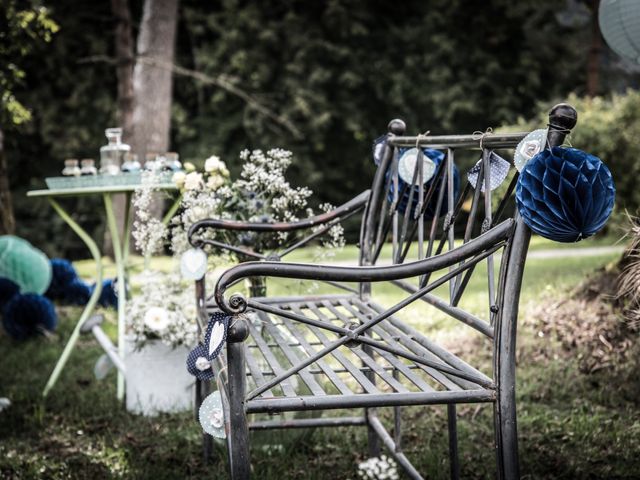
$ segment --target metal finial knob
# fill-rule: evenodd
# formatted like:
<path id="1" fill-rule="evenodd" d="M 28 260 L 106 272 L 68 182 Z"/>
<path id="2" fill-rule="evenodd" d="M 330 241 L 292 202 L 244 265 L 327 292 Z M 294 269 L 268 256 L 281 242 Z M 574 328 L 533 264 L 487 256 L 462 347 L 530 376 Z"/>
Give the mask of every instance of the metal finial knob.
<path id="1" fill-rule="evenodd" d="M 388 125 L 388 131 L 393 134 L 399 136 L 403 135 L 405 133 L 406 129 L 406 125 L 404 121 L 400 119 L 393 119 Z"/>
<path id="2" fill-rule="evenodd" d="M 560 130 L 571 130 L 576 125 L 578 116 L 577 111 L 570 105 L 565 103 L 561 103 L 554 106 L 549 113 L 549 124 Z"/>

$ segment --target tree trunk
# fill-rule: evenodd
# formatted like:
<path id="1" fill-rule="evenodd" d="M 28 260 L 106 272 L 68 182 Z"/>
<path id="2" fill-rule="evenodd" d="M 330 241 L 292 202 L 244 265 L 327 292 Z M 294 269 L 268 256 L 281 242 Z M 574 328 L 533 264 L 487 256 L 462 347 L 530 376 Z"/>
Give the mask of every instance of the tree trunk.
<path id="1" fill-rule="evenodd" d="M 169 147 L 172 93 L 172 67 L 174 58 L 178 0 L 145 0 L 137 43 L 137 59 L 133 74 L 134 103 L 133 120 L 133 135 L 131 141 L 132 151 L 143 160 L 148 152 L 165 153 Z M 161 216 L 163 204 L 159 199 L 151 209 L 151 213 L 157 217 Z"/>
<path id="2" fill-rule="evenodd" d="M 593 97 L 597 95 L 599 91 L 600 60 L 602 48 L 602 35 L 599 28 L 598 13 L 600 0 L 591 0 L 590 5 L 592 13 L 591 20 L 591 44 L 588 52 L 587 69 L 587 82 L 586 89 L 588 97 Z"/>
<path id="3" fill-rule="evenodd" d="M 145 0 L 137 43 L 137 61 L 133 73 L 134 103 L 133 120 L 134 124 L 133 135 L 131 142 L 133 151 L 143 159 L 146 152 L 166 152 L 169 146 L 172 92 L 172 77 L 171 64 L 173 66 L 178 0 Z"/>
<path id="4" fill-rule="evenodd" d="M 115 48 L 117 83 L 117 96 L 118 124 L 123 130 L 123 140 L 126 144 L 132 136 L 133 126 L 134 93 L 133 84 L 134 52 L 134 45 L 131 16 L 128 0 L 111 0 L 112 12 L 116 20 L 115 31 Z M 117 195 L 114 199 L 114 210 L 121 234 L 123 231 L 126 206 L 126 195 Z M 103 250 L 106 255 L 114 255 L 109 230 L 105 228 L 105 234 Z"/>
<path id="5" fill-rule="evenodd" d="M 0 235 L 15 234 L 15 221 L 9 184 L 8 167 L 4 147 L 4 135 L 2 130 L 0 127 Z"/>
<path id="6" fill-rule="evenodd" d="M 123 130 L 123 138 L 126 143 L 130 139 L 133 129 L 134 92 L 133 83 L 134 55 L 134 42 L 132 32 L 132 24 L 130 11 L 128 0 L 111 0 L 112 10 L 117 21 L 115 32 L 115 49 L 117 66 L 116 70 L 118 82 L 118 97 L 117 102 L 119 123 Z"/>

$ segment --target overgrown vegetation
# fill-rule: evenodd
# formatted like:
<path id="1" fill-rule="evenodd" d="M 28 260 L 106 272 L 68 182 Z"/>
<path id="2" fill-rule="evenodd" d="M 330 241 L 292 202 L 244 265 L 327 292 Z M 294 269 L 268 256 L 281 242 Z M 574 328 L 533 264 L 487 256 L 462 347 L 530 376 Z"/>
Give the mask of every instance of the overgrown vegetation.
<path id="1" fill-rule="evenodd" d="M 0 337 L 3 360 L 0 364 L 1 395 L 10 397 L 14 404 L 0 415 L 0 478 L 151 478 L 155 480 L 179 478 L 226 478 L 223 450 L 217 450 L 212 464 L 205 466 L 200 457 L 200 431 L 191 414 L 142 418 L 129 415 L 116 403 L 114 375 L 98 383 L 90 373 L 100 351 L 90 337 L 83 337 L 59 383 L 44 406 L 39 401 L 41 389 L 77 315 L 77 309 L 64 308 L 58 338 L 50 344 L 41 338 L 24 344 L 12 344 L 5 336 Z M 636 378 L 582 372 L 580 358 L 559 339 L 542 331 L 532 315 L 543 297 L 561 298 L 595 269 L 616 261 L 616 253 L 597 257 L 530 260 L 527 265 L 518 348 L 518 400 L 520 445 L 523 473 L 530 479 L 636 478 L 640 467 L 640 417 L 637 398 L 624 393 Z M 366 459 L 366 436 L 364 428 L 318 430 L 313 435 L 283 449 L 253 448 L 253 465 L 261 478 L 356 478 L 356 463 Z M 428 478 L 448 478 L 446 416 L 443 407 L 405 409 L 405 449 Z M 492 423 L 490 406 L 470 406 L 459 406 L 459 434 L 463 478 L 485 479 L 493 477 Z M 481 271 L 477 283 L 471 282 L 469 288 L 484 291 Z M 482 359 L 484 354 L 471 344 L 463 347 Z"/>

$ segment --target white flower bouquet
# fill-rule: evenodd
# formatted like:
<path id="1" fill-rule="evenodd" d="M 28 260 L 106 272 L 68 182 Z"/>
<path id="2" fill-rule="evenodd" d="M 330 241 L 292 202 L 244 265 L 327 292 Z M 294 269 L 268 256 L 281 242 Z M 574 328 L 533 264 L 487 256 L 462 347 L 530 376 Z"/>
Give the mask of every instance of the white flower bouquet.
<path id="1" fill-rule="evenodd" d="M 162 250 L 168 242 L 174 256 L 180 256 L 190 248 L 187 233 L 191 225 L 198 221 L 211 218 L 250 222 L 291 222 L 314 214 L 306 202 L 312 193 L 308 188 L 291 187 L 284 175 L 292 160 L 291 152 L 280 149 L 273 149 L 266 152 L 259 150 L 241 152 L 242 170 L 239 178 L 232 182 L 225 163 L 218 156 L 211 156 L 204 162 L 204 170 L 200 172 L 190 163 L 184 163 L 185 171 L 174 173 L 173 180 L 182 193 L 179 209 L 168 226 L 151 214 L 150 210 L 157 183 L 153 172 L 143 174 L 143 183 L 134 193 L 133 203 L 137 211 L 137 219 L 134 223 L 133 234 L 138 249 L 146 256 Z M 136 344 L 141 345 L 148 339 L 157 339 L 171 346 L 195 344 L 197 329 L 193 282 L 183 282 L 178 273 L 164 274 L 157 272 L 145 272 L 140 293 L 127 303 L 127 315 L 130 333 L 135 337 Z M 265 253 L 286 243 L 290 234 L 285 232 L 266 232 L 262 233 L 207 229 L 201 234 L 201 238 L 213 240 L 252 252 Z M 323 244 L 332 247 L 332 251 L 344 244 L 343 228 L 336 224 L 326 235 Z M 237 252 L 230 253 L 221 249 L 212 249 L 211 254 L 227 256 L 232 261 L 245 261 L 254 257 Z M 332 208 L 328 203 L 320 207 L 326 212 Z"/>
<path id="2" fill-rule="evenodd" d="M 183 253 L 188 247 L 187 231 L 192 224 L 200 220 L 211 218 L 250 222 L 293 222 L 304 216 L 314 215 L 306 202 L 312 194 L 310 189 L 303 187 L 292 187 L 284 176 L 292 161 L 292 152 L 280 149 L 272 149 L 265 152 L 258 150 L 240 152 L 240 158 L 243 163 L 240 177 L 233 182 L 229 181 L 229 170 L 219 157 L 213 156 L 206 160 L 203 174 L 195 171 L 173 178 L 183 191 L 181 210 L 171 222 L 171 241 L 174 254 Z M 212 240 L 261 253 L 282 246 L 289 238 L 289 232 L 243 232 L 211 229 L 202 233 L 202 238 Z M 335 225 L 324 241 L 334 248 L 344 244 L 342 226 Z M 233 260 L 242 261 L 249 259 L 241 254 L 233 253 Z M 322 210 L 331 210 L 331 205 L 321 205 Z"/>
<path id="3" fill-rule="evenodd" d="M 196 343 L 197 331 L 195 296 L 193 282 L 186 282 L 182 280 L 179 274 L 148 271 L 142 272 L 141 285 L 141 291 L 135 295 L 127 303 L 127 322 L 128 334 L 134 337 L 135 344 L 141 347 L 149 340 L 159 340 L 168 345 L 175 347 L 180 345 L 191 346 Z"/>

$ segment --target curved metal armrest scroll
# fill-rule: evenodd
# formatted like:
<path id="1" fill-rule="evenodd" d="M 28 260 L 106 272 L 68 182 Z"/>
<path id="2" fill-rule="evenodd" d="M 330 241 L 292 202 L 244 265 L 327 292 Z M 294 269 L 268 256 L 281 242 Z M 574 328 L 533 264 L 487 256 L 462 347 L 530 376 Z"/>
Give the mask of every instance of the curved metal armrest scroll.
<path id="1" fill-rule="evenodd" d="M 202 220 L 193 224 L 189 229 L 188 235 L 189 241 L 193 246 L 199 246 L 199 240 L 193 237 L 201 230 L 210 228 L 214 229 L 240 231 L 269 232 L 287 232 L 306 229 L 321 225 L 343 217 L 361 208 L 365 205 L 369 198 L 370 190 L 366 190 L 349 201 L 329 212 L 317 215 L 301 220 L 295 222 L 261 223 L 244 222 L 216 219 L 210 219 Z"/>
<path id="2" fill-rule="evenodd" d="M 248 262 L 233 267 L 222 274 L 217 283 L 215 290 L 215 299 L 219 307 L 224 311 L 230 314 L 242 313 L 247 307 L 247 300 L 240 294 L 234 294 L 228 300 L 224 295 L 226 290 L 240 279 L 255 276 L 273 277 L 306 280 L 360 282 L 381 282 L 416 277 L 452 266 L 468 258 L 482 253 L 508 239 L 512 234 L 515 223 L 514 219 L 507 219 L 480 236 L 457 248 L 446 253 L 409 263 L 397 265 L 377 267 L 371 266 L 357 266 L 349 267 L 273 262 Z"/>

